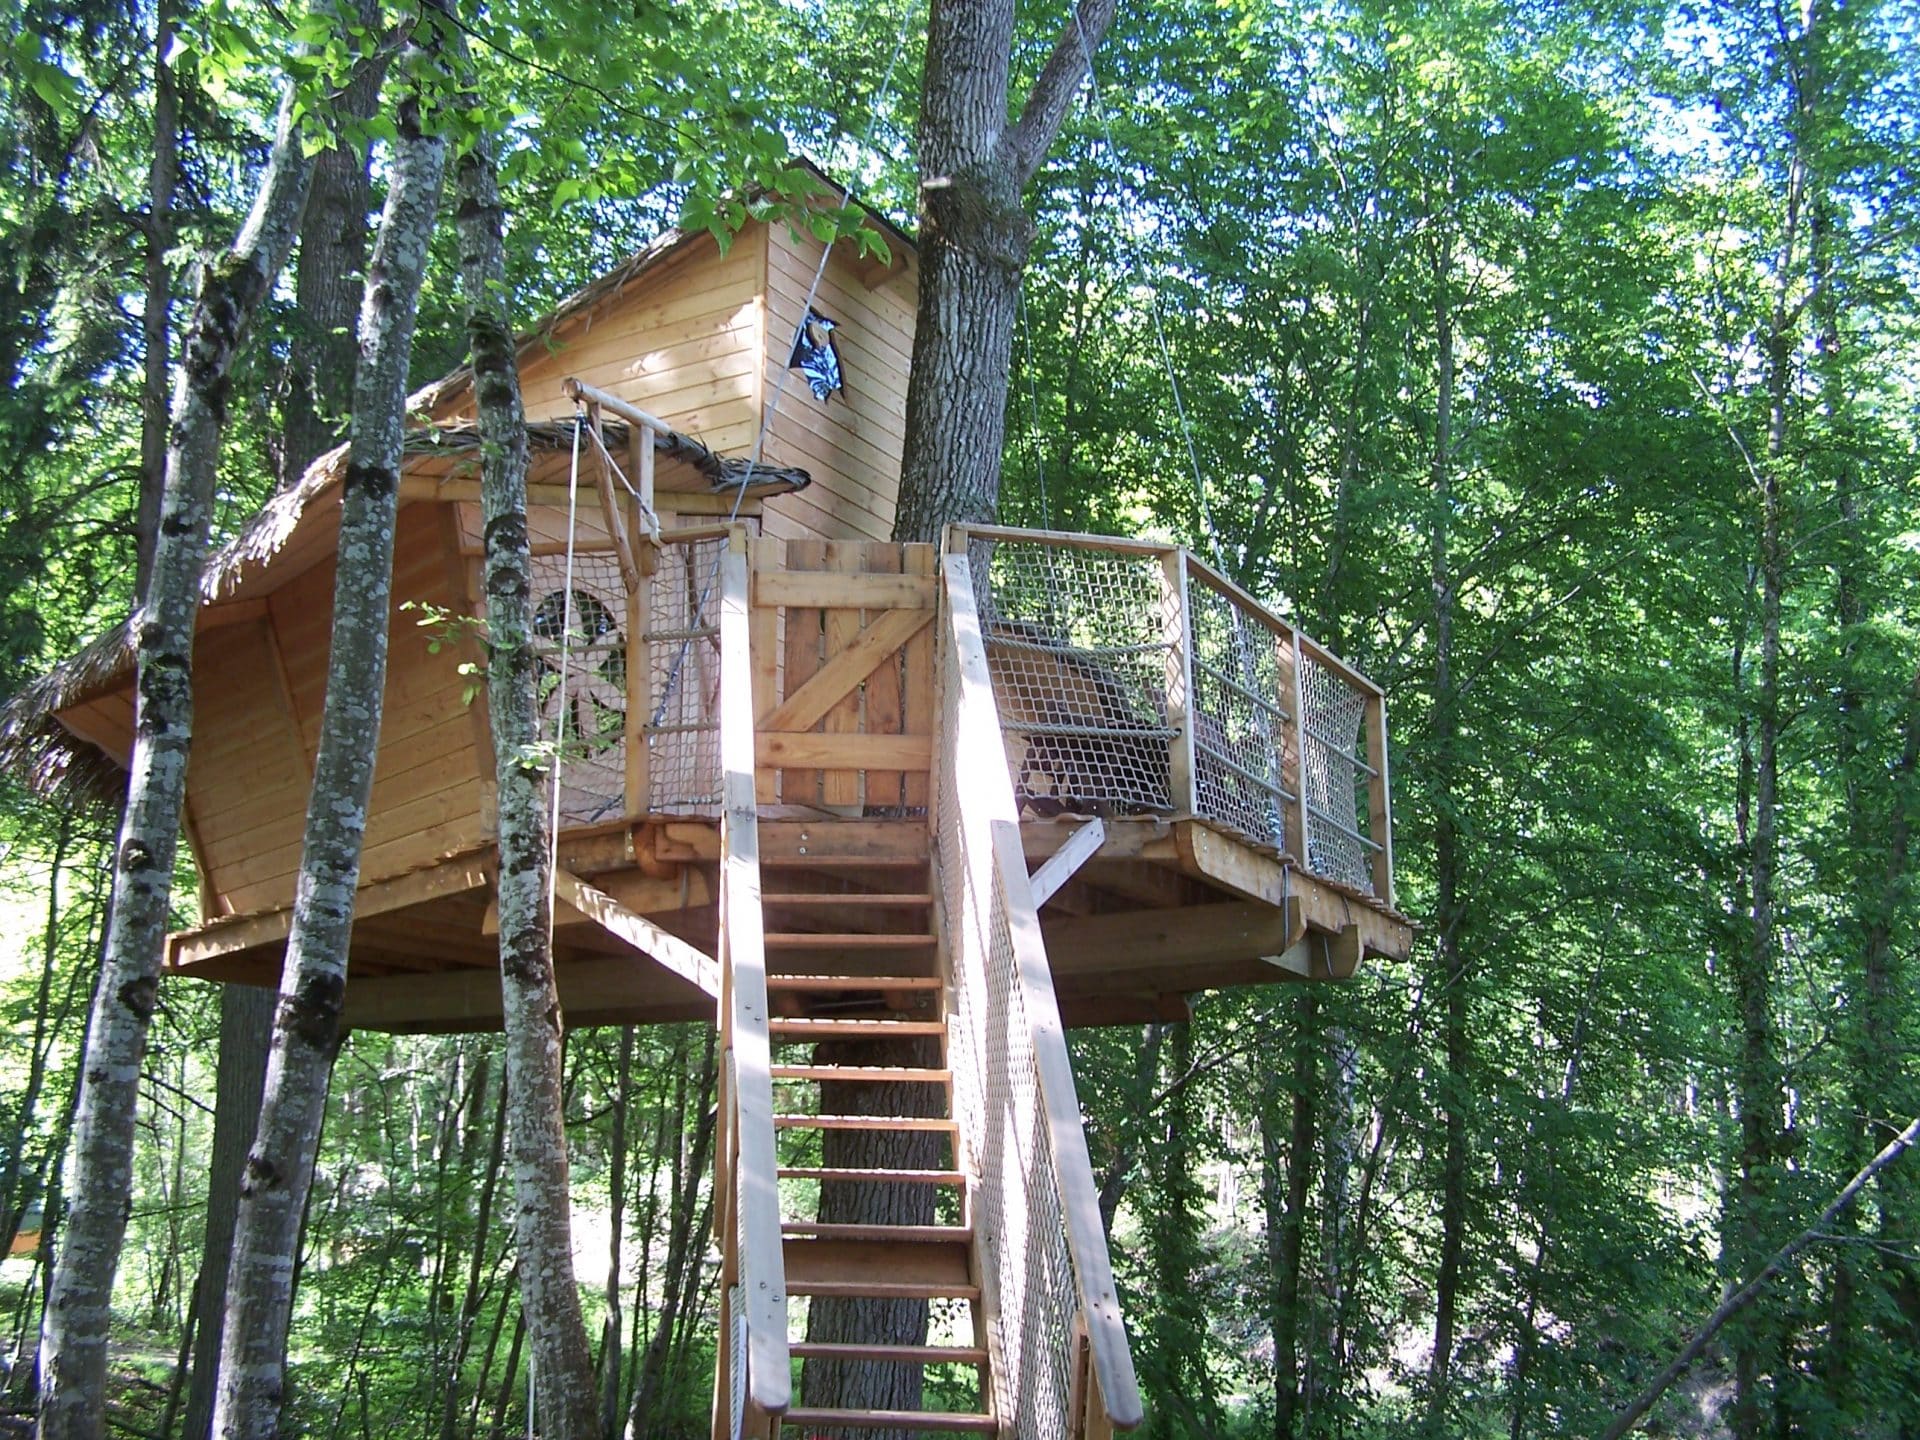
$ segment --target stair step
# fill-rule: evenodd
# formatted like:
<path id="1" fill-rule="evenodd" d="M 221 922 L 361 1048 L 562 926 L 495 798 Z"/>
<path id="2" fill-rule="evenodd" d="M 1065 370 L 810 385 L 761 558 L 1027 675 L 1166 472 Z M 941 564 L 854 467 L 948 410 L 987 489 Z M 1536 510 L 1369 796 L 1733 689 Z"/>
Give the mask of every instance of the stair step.
<path id="1" fill-rule="evenodd" d="M 911 1363 L 926 1365 L 947 1363 L 978 1366 L 988 1363 L 988 1353 L 985 1348 L 841 1343 L 837 1342 L 791 1342 L 788 1348 L 794 1358 Z"/>
<path id="2" fill-rule="evenodd" d="M 957 1186 L 965 1184 L 965 1174 L 956 1170 L 823 1167 L 782 1167 L 777 1170 L 777 1179 L 817 1180 L 827 1182 L 928 1184 Z"/>
<path id="3" fill-rule="evenodd" d="M 951 1081 L 951 1070 L 942 1068 L 899 1067 L 847 1065 L 773 1065 L 770 1070 L 774 1081 L 819 1081 L 933 1083 L 945 1084 Z"/>
<path id="4" fill-rule="evenodd" d="M 950 1238 L 942 1242 L 825 1238 L 788 1238 L 782 1249 L 788 1294 L 856 1299 L 979 1299 L 980 1290 L 970 1273 L 966 1242 Z"/>
<path id="5" fill-rule="evenodd" d="M 767 949 L 803 949 L 822 948 L 845 949 L 894 949 L 924 947 L 936 944 L 936 937 L 930 934 L 911 934 L 856 932 L 769 932 L 763 937 Z"/>
<path id="6" fill-rule="evenodd" d="M 893 1037 L 938 1036 L 947 1033 L 944 1021 L 907 1021 L 899 1020 L 775 1018 L 768 1023 L 771 1036 L 798 1039 L 809 1037 L 824 1039 L 845 1038 L 879 1039 Z"/>
<path id="7" fill-rule="evenodd" d="M 934 1131 L 952 1134 L 957 1128 L 953 1120 L 943 1117 L 901 1116 L 850 1114 L 776 1114 L 773 1118 L 776 1129 L 868 1130 L 873 1131 Z"/>
<path id="8" fill-rule="evenodd" d="M 804 892 L 762 892 L 762 906 L 784 905 L 788 906 L 915 907 L 931 906 L 934 896 L 929 892 L 869 893 L 839 894 L 808 891 Z"/>
<path id="9" fill-rule="evenodd" d="M 779 1418 L 783 1425 L 888 1429 L 899 1429 L 916 1432 L 957 1432 L 992 1434 L 998 1431 L 998 1421 L 994 1416 L 982 1413 L 869 1410 L 854 1410 L 802 1407 L 788 1410 Z"/>
<path id="10" fill-rule="evenodd" d="M 769 991 L 826 992 L 857 992 L 897 990 L 932 991 L 940 989 L 944 982 L 937 976 L 868 976 L 789 974 L 767 974 L 766 984 Z"/>
<path id="11" fill-rule="evenodd" d="M 971 1239 L 972 1229 L 967 1226 L 861 1224 L 807 1222 L 784 1222 L 781 1228 L 783 1236 L 827 1240 L 922 1243 L 963 1243 Z"/>

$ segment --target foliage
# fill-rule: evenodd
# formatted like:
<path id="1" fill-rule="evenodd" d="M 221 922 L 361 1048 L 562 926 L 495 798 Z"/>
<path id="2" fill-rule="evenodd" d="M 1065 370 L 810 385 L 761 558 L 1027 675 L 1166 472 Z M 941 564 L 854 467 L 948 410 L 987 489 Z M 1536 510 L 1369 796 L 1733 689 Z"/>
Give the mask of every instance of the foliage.
<path id="1" fill-rule="evenodd" d="M 1323 992 L 1311 1031 L 1286 993 L 1208 997 L 1184 1027 L 1077 1035 L 1075 1057 L 1156 1436 L 1272 1433 L 1277 1325 L 1297 1327 L 1303 1435 L 1591 1433 L 1656 1369 L 1728 1281 L 1729 1179 L 1737 1175 L 1739 1026 L 1727 965 L 1752 939 L 1744 750 L 1757 713 L 1761 477 L 1777 478 L 1786 513 L 1778 938 L 1767 977 L 1779 1068 L 1779 1150 L 1761 1228 L 1783 1241 L 1865 1160 L 1876 1126 L 1920 1109 L 1914 867 L 1895 839 L 1920 821 L 1920 778 L 1901 761 L 1914 729 L 1920 564 L 1912 0 L 1780 12 L 1741 0 L 1585 7 L 1169 0 L 1124 9 L 1097 60 L 1097 86 L 1029 194 L 1038 235 L 1016 344 L 1002 508 L 1007 521 L 1187 539 L 1389 687 L 1402 909 L 1427 924 L 1414 960 Z M 795 189 L 788 143 L 811 150 L 896 218 L 911 211 L 920 28 L 903 8 L 742 0 L 605 10 L 511 2 L 463 12 L 486 103 L 461 124 L 502 130 L 516 312 L 530 318 L 628 254 L 671 218 L 723 230 Z M 139 452 L 140 251 L 153 93 L 151 8 L 19 3 L 0 84 L 0 692 L 126 613 Z M 462 1437 L 525 1423 L 504 1201 L 480 1202 L 497 1164 L 494 1041 L 355 1036 L 342 1056 L 307 1233 L 293 1356 L 294 1424 L 309 1434 Z M 0 1078 L 0 1218 L 57 1212 L 58 1164 L 99 927 L 104 819 L 5 795 L 6 1048 Z M 1920 1422 L 1916 1172 L 1911 1159 L 1763 1305 L 1774 1418 L 1799 1435 L 1895 1434 Z M 625 1102 L 626 1398 L 660 1315 L 668 1231 L 699 1218 L 685 1162 L 706 1110 L 696 1032 L 645 1030 L 624 1067 L 611 1032 L 571 1037 L 569 1122 L 581 1214 L 610 1215 L 612 1106 Z M 174 303 L 195 256 L 231 235 L 261 153 L 274 77 L 305 40 L 317 144 L 338 72 L 381 35 L 289 35 L 275 8 L 235 0 L 196 9 L 172 59 L 182 99 Z M 169 1388 L 198 1252 L 215 1008 L 190 985 L 169 991 L 149 1062 L 141 1180 L 119 1304 L 143 1374 Z M 270 489 L 295 302 L 283 292 L 235 384 L 222 522 L 238 524 Z M 712 1266 L 687 1323 L 668 1333 L 651 1435 L 705 1432 Z M 1308 1177 L 1300 1307 L 1275 1314 L 1262 1129 Z M 1464 1223 L 1451 1383 L 1432 1379 L 1449 1119 L 1465 1133 Z M 424 298 L 415 379 L 452 367 L 463 346 L 450 226 L 443 227 Z M 1285 1085 L 1263 1106 L 1259 1076 L 1306 1044 L 1314 1143 L 1293 1153 Z M 14 1357 L 33 1333 L 41 1270 L 16 1257 L 0 1273 Z M 1442 298 L 1456 371 L 1446 493 L 1433 480 Z M 1441 830 L 1454 836 L 1459 976 L 1446 974 L 1436 920 Z M 1031 77 L 1060 17 L 1023 15 L 1017 67 Z M 1766 384 L 1785 294 L 1784 399 Z M 1448 1014 L 1466 1015 L 1464 1061 L 1448 1056 Z M 157 1435 L 166 1395 L 124 1424 Z"/>

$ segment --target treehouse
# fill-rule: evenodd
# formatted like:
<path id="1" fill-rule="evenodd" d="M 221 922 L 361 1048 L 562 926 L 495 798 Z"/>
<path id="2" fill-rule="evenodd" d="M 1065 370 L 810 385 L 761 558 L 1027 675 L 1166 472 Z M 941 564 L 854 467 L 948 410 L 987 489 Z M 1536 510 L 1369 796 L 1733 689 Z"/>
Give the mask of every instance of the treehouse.
<path id="1" fill-rule="evenodd" d="M 753 223 L 723 252 L 707 235 L 674 232 L 558 309 L 520 350 L 534 456 L 529 494 L 541 711 L 557 743 L 556 976 L 573 1025 L 715 1019 L 727 1049 L 717 1230 L 726 1279 L 715 1436 L 862 1426 L 923 1433 L 1098 1434 L 1141 1417 L 1061 1028 L 1183 1017 L 1190 995 L 1217 987 L 1345 978 L 1370 954 L 1405 957 L 1411 928 L 1394 909 L 1384 700 L 1379 688 L 1186 550 L 1135 540 L 974 527 L 934 545 L 890 544 L 918 271 L 910 242 L 890 233 L 891 258 L 865 258 L 812 240 Z M 462 666 L 480 659 L 479 445 L 467 376 L 456 373 L 417 396 L 398 514 L 391 657 L 345 1004 L 352 1027 L 450 1032 L 499 1024 L 490 734 Z M 186 831 L 201 879 L 201 923 L 170 938 L 169 973 L 264 987 L 278 982 L 322 705 L 342 453 L 323 458 L 210 563 L 199 625 Z M 125 629 L 103 638 L 15 700 L 3 721 L 10 759 L 41 777 L 108 785 L 127 764 L 134 725 L 132 654 Z M 948 1367 L 973 1377 L 970 1410 L 898 1413 L 795 1402 L 794 1365 L 804 1394 L 837 1365 Z M 936 1301 L 930 1344 L 789 1339 L 789 1319 L 820 1299 Z M 836 1224 L 812 1209 L 824 1186 L 932 1188 L 937 1225 Z M 912 1166 L 836 1167 L 823 1133 L 931 1131 L 940 1159 Z M 889 1090 L 902 1098 L 845 1111 L 847 1094 Z"/>

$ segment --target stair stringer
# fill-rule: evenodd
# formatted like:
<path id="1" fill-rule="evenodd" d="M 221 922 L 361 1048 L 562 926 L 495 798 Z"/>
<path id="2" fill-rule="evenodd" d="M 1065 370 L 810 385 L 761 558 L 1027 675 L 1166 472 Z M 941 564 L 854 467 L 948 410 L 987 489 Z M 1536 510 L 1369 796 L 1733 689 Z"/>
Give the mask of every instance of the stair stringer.
<path id="1" fill-rule="evenodd" d="M 939 701 L 931 814 L 935 892 L 939 896 L 948 991 L 948 1048 L 961 1166 L 972 1179 L 970 1203 L 995 1413 L 1008 1440 L 1061 1440 L 1139 1424 L 1142 1410 L 1119 1307 L 1058 1008 L 1019 835 L 1017 816 L 966 555 L 944 556 L 935 680 Z"/>

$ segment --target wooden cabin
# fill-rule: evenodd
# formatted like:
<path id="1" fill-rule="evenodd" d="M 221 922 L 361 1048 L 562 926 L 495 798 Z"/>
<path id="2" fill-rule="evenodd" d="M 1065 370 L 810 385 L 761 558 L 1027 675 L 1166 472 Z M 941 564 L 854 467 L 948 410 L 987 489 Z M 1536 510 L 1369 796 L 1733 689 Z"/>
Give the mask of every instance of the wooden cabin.
<path id="1" fill-rule="evenodd" d="M 717 1019 L 731 1057 L 721 1179 L 726 1308 L 747 1339 L 723 1356 L 716 1436 L 823 1425 L 1017 1434 L 1098 1433 L 1140 1418 L 1060 1027 L 1182 1017 L 1191 994 L 1224 986 L 1350 976 L 1366 955 L 1406 956 L 1411 928 L 1394 908 L 1384 697 L 1370 681 L 1183 549 L 1135 540 L 974 528 L 935 546 L 891 544 L 918 271 L 911 243 L 889 232 L 890 259 L 870 258 L 755 222 L 723 250 L 705 233 L 672 233 L 556 310 L 520 349 L 535 454 L 530 497 L 543 716 L 560 740 L 555 974 L 572 1024 Z M 482 602 L 478 449 L 467 377 L 458 373 L 422 391 L 401 485 L 389 674 L 345 1005 L 352 1027 L 444 1032 L 499 1024 L 490 738 L 468 674 Z M 171 974 L 271 986 L 284 954 L 323 696 L 342 454 L 328 455 L 211 562 L 199 628 L 186 831 L 201 878 L 202 923 L 170 939 Z M 15 702 L 4 722 L 15 761 L 101 777 L 126 766 L 134 723 L 131 654 L 125 631 L 105 637 Z M 776 1135 L 891 1126 L 937 1130 L 948 1149 L 942 1166 L 881 1176 L 956 1192 L 935 1227 L 836 1226 L 789 1214 L 823 1184 L 875 1182 L 877 1173 L 795 1158 Z M 979 1372 L 977 1409 L 960 1416 L 877 1417 L 793 1402 L 792 1365 L 951 1364 Z M 927 1347 L 790 1342 L 789 1299 L 861 1296 L 959 1301 L 951 1333 Z M 932 1119 L 822 1114 L 824 1086 L 850 1080 L 936 1086 L 946 1106 Z M 937 1063 L 847 1062 L 849 1047 L 918 1038 L 938 1046 Z"/>

